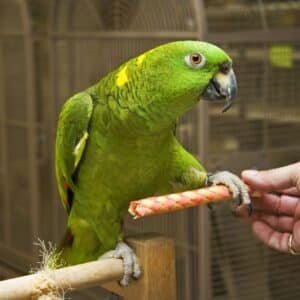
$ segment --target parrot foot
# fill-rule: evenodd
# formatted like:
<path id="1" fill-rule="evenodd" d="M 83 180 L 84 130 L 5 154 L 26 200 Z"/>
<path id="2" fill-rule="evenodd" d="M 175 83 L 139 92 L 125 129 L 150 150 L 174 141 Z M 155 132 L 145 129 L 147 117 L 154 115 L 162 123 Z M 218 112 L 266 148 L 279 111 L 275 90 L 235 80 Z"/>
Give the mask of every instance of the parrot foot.
<path id="1" fill-rule="evenodd" d="M 122 258 L 123 262 L 123 267 L 124 273 L 123 277 L 120 281 L 121 286 L 128 286 L 131 277 L 138 279 L 141 275 L 141 271 L 140 266 L 139 266 L 137 257 L 132 249 L 125 243 L 121 241 L 119 241 L 115 249 L 107 252 L 100 257 L 98 258 L 100 259 L 111 258 Z"/>
<path id="2" fill-rule="evenodd" d="M 220 171 L 222 172 L 217 172 L 209 175 L 208 178 L 208 183 L 213 185 L 222 184 L 226 185 L 230 190 L 232 192 L 233 198 L 235 202 L 232 208 L 233 212 L 235 212 L 237 207 L 243 204 L 244 205 L 246 206 L 248 211 L 248 215 L 250 216 L 252 212 L 252 205 L 251 200 L 249 196 L 248 189 L 245 183 L 237 176 L 227 171 Z"/>

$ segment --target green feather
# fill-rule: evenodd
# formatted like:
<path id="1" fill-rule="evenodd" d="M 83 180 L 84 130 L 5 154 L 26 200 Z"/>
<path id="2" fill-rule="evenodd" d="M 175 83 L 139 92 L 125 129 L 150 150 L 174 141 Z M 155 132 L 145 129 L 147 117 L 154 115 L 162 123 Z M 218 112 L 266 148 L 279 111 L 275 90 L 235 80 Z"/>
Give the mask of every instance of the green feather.
<path id="1" fill-rule="evenodd" d="M 56 165 L 56 174 L 60 196 L 64 207 L 69 213 L 70 209 L 70 201 L 73 199 L 68 199 L 68 189 L 75 191 L 75 184 L 72 177 L 76 170 L 79 162 L 83 154 L 88 134 L 88 129 L 93 109 L 93 102 L 91 96 L 84 92 L 72 96 L 64 105 L 59 117 L 56 140 L 56 157 L 55 161 Z"/>

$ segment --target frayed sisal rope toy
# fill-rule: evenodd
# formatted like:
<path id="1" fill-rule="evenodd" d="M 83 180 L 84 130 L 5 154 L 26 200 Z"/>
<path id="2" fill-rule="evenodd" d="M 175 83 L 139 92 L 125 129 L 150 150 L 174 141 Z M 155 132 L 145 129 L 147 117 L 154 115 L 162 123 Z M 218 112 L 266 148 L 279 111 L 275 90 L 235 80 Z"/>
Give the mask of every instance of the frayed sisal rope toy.
<path id="1" fill-rule="evenodd" d="M 232 194 L 228 187 L 221 185 L 212 186 L 189 191 L 180 192 L 161 196 L 155 196 L 131 202 L 128 210 L 131 215 L 136 219 L 147 216 L 155 214 L 166 213 L 179 210 L 190 207 L 198 206 L 207 203 L 228 201 L 232 199 Z"/>

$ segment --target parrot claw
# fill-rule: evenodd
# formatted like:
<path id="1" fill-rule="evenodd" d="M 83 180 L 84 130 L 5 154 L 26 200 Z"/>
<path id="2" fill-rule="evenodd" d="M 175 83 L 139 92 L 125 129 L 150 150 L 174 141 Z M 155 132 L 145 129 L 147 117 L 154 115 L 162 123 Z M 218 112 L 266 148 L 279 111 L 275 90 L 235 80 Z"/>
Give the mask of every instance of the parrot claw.
<path id="1" fill-rule="evenodd" d="M 249 196 L 248 189 L 245 183 L 237 176 L 227 171 L 220 171 L 222 172 L 217 172 L 212 174 L 208 176 L 208 183 L 213 185 L 222 184 L 226 185 L 230 190 L 232 192 L 233 198 L 235 201 L 234 205 L 232 207 L 233 212 L 235 212 L 237 207 L 241 205 L 246 205 L 249 217 L 252 213 L 252 205 L 251 200 Z"/>
<path id="2" fill-rule="evenodd" d="M 122 258 L 123 262 L 123 267 L 124 273 L 123 277 L 120 281 L 120 285 L 123 286 L 128 286 L 131 277 L 135 278 L 133 279 L 138 279 L 141 275 L 142 274 L 141 269 L 138 262 L 138 259 L 133 250 L 125 243 L 121 241 L 119 241 L 115 249 L 107 252 L 100 257 L 99 259 L 113 258 Z"/>
<path id="3" fill-rule="evenodd" d="M 252 214 L 253 210 L 252 203 L 248 203 L 250 204 L 246 204 L 246 206 L 249 218 Z"/>

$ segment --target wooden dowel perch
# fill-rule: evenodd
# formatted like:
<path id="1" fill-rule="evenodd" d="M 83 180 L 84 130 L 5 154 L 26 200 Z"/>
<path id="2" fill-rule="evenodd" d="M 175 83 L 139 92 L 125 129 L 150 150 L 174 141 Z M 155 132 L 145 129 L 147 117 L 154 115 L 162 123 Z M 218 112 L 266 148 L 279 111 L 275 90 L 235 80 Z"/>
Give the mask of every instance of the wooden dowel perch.
<path id="1" fill-rule="evenodd" d="M 174 245 L 173 240 L 159 236 L 147 234 L 140 237 L 127 239 L 127 243 L 134 249 L 139 259 L 143 271 L 143 275 L 141 279 L 133 282 L 127 287 L 121 287 L 116 281 L 122 278 L 123 274 L 122 260 L 118 259 L 108 259 L 96 261 L 63 268 L 51 271 L 46 273 L 42 272 L 13 279 L 0 281 L 0 300 L 43 299 L 54 299 L 50 297 L 42 298 L 43 295 L 55 295 L 57 291 L 63 290 L 66 292 L 74 290 L 96 286 L 101 284 L 105 288 L 122 296 L 124 300 L 138 299 L 151 300 L 149 299 L 172 300 L 176 300 L 175 265 Z"/>
<path id="2" fill-rule="evenodd" d="M 165 213 L 179 210 L 190 207 L 198 206 L 207 203 L 225 201 L 232 200 L 232 195 L 230 191 L 226 186 L 222 185 L 213 186 L 189 191 L 160 196 L 155 196 L 131 202 L 128 212 L 133 215 L 135 219 L 155 214 Z"/>
<path id="3" fill-rule="evenodd" d="M 47 294 L 57 287 L 66 291 L 71 288 L 76 289 L 91 287 L 106 281 L 121 279 L 123 271 L 122 262 L 120 259 L 107 259 L 100 261 L 100 260 L 74 266 L 53 270 L 48 276 L 42 272 L 17 278 L 0 281 L 0 300 L 35 299 L 43 294 Z"/>
<path id="4" fill-rule="evenodd" d="M 51 293 L 56 289 L 64 290 L 86 288 L 98 285 L 107 281 L 116 280 L 120 279 L 123 273 L 122 260 L 118 259 L 104 259 L 106 260 L 101 260 L 54 270 L 49 274 L 44 274 L 41 272 L 13 279 L 2 281 L 0 281 L 0 300 L 35 299 L 42 295 Z"/>

